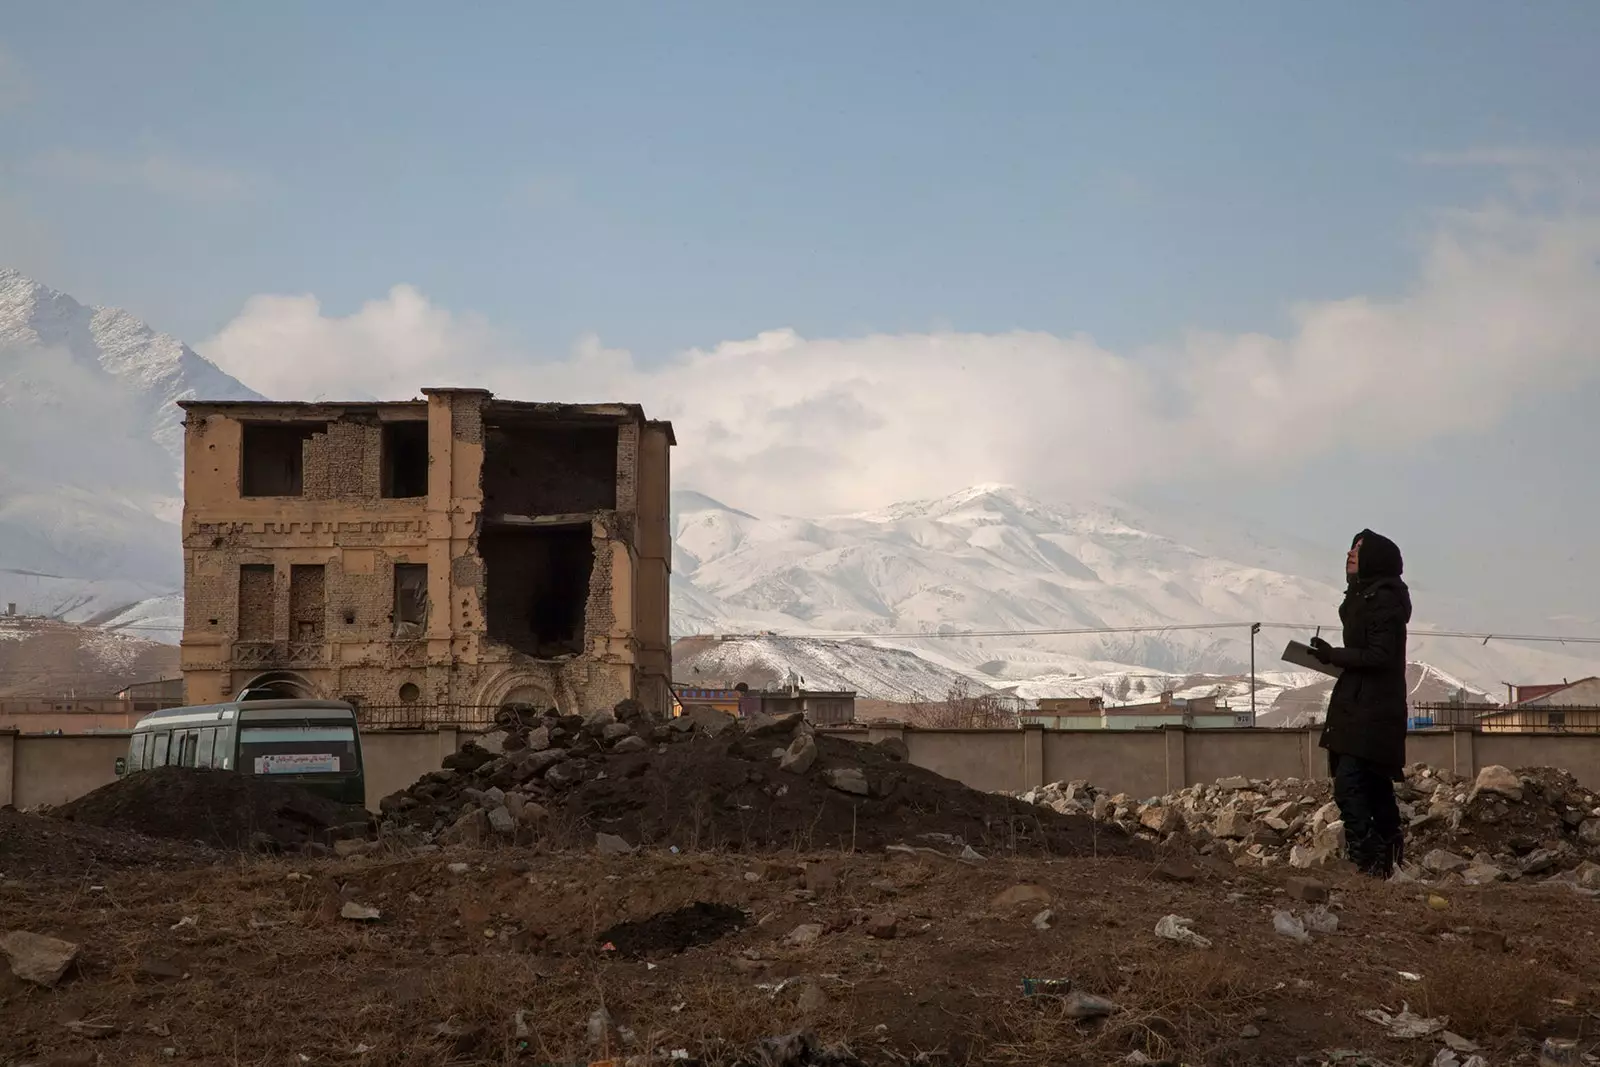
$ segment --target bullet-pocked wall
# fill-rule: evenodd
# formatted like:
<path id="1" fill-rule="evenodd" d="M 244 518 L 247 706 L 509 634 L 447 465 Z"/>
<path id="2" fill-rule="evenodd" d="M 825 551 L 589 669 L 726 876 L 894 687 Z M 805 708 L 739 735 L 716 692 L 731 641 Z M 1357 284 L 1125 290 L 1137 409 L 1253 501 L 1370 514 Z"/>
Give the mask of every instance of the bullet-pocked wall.
<path id="1" fill-rule="evenodd" d="M 480 390 L 425 390 L 426 400 L 380 404 L 186 403 L 184 544 L 186 592 L 183 668 L 191 704 L 226 699 L 266 672 L 311 695 L 351 699 L 370 706 L 414 703 L 484 705 L 524 702 L 583 712 L 632 697 L 664 713 L 668 705 L 667 605 L 670 553 L 668 518 L 670 424 L 648 421 L 636 405 L 563 405 L 499 401 Z"/>

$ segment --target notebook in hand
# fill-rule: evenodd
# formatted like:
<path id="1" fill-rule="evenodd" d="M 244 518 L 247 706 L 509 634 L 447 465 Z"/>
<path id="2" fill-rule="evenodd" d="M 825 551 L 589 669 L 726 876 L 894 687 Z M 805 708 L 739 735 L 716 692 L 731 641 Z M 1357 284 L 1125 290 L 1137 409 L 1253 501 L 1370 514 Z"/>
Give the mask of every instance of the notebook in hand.
<path id="1" fill-rule="evenodd" d="M 1291 640 L 1286 646 L 1281 658 L 1286 662 L 1301 668 L 1311 670 L 1337 678 L 1342 674 L 1342 668 L 1325 664 L 1316 659 L 1307 644 Z"/>

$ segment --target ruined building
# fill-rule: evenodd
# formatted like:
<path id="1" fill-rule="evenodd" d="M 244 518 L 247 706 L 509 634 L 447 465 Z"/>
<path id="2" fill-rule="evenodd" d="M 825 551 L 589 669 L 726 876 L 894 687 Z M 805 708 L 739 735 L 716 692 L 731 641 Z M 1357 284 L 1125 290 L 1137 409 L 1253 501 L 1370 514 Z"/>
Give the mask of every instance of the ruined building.
<path id="1" fill-rule="evenodd" d="M 494 707 L 517 702 L 584 713 L 631 697 L 664 715 L 670 705 L 668 612 L 670 423 L 648 420 L 636 404 L 572 405 L 502 401 L 482 390 L 434 389 L 411 403 L 186 403 L 184 538 L 186 596 L 182 664 L 189 703 L 221 701 L 250 686 L 281 694 L 344 698 L 365 706 L 439 705 Z"/>

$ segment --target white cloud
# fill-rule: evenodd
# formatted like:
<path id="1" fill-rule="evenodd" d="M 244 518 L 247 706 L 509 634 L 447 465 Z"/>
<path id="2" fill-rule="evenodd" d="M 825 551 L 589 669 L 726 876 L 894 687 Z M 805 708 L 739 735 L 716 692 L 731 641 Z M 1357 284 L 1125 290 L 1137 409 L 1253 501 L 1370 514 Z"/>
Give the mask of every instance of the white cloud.
<path id="1" fill-rule="evenodd" d="M 257 182 L 246 174 L 228 168 L 182 160 L 163 153 L 151 153 L 141 156 L 121 158 L 71 149 L 55 149 L 30 160 L 30 169 L 41 175 L 84 184 L 131 188 L 189 201 L 231 201 L 249 198 L 257 190 Z"/>
<path id="2" fill-rule="evenodd" d="M 1526 198 L 1553 194 L 1574 202 L 1593 201 L 1600 196 L 1600 150 L 1593 148 L 1501 145 L 1475 147 L 1459 151 L 1426 153 L 1415 156 L 1414 161 L 1425 166 L 1470 169 L 1486 169 L 1504 172 L 1510 189 Z"/>
<path id="3" fill-rule="evenodd" d="M 785 329 L 686 353 L 653 367 L 587 339 L 565 360 L 537 359 L 476 318 L 452 315 L 405 285 L 347 317 L 326 317 L 312 297 L 258 297 L 201 350 L 247 383 L 279 399 L 334 394 L 406 397 L 425 385 L 480 385 L 515 399 L 636 400 L 677 424 L 675 482 L 757 510 L 803 514 L 866 507 L 986 481 L 1008 481 L 1042 491 L 1110 490 L 1195 475 L 1283 468 L 1341 449 L 1391 448 L 1485 425 L 1523 398 L 1600 373 L 1600 217 L 1534 217 L 1494 208 L 1444 217 L 1410 292 L 1396 299 L 1354 298 L 1299 307 L 1290 336 L 1196 334 L 1163 349 L 1131 356 L 1106 350 L 1084 335 L 936 333 L 809 340 Z"/>

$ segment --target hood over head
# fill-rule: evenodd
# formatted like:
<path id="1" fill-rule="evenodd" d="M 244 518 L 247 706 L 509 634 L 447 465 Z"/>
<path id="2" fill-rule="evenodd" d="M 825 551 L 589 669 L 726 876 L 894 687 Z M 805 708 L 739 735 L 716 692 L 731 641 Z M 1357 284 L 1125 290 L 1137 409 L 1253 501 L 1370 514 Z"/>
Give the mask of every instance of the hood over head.
<path id="1" fill-rule="evenodd" d="M 1356 578 L 1363 581 L 1385 578 L 1400 578 L 1403 573 L 1403 559 L 1400 549 L 1393 541 L 1366 528 L 1352 539 L 1352 547 L 1358 542 L 1362 543 L 1358 559 L 1359 569 Z"/>

